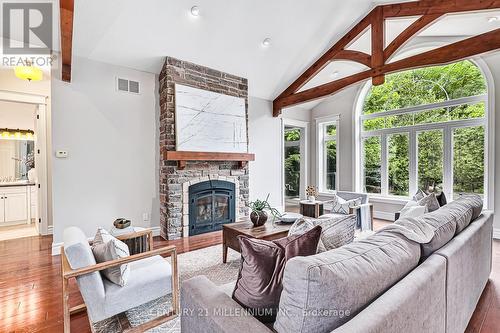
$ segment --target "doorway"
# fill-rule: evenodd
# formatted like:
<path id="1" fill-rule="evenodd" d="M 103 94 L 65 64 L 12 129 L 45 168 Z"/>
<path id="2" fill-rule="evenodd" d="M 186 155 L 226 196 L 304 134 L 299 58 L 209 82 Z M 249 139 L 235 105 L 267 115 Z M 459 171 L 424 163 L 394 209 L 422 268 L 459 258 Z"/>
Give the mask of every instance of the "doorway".
<path id="1" fill-rule="evenodd" d="M 299 201 L 305 198 L 305 189 L 308 183 L 307 162 L 308 155 L 307 148 L 308 122 L 283 119 L 283 161 L 282 165 L 283 177 L 283 195 L 284 201 L 283 206 L 286 212 L 299 212 Z"/>
<path id="2" fill-rule="evenodd" d="M 46 104 L 47 98 L 43 96 L 4 91 L 0 91 L 0 241 L 17 238 L 48 234 L 47 201 L 48 185 L 47 178 L 47 153 Z"/>

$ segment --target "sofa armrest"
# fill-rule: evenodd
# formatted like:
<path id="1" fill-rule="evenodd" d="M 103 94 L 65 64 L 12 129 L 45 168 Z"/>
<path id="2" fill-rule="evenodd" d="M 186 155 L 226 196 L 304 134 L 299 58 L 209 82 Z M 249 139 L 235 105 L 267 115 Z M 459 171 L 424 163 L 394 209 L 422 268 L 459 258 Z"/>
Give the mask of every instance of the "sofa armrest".
<path id="1" fill-rule="evenodd" d="M 199 332 L 214 333 L 237 332 L 268 333 L 272 331 L 256 319 L 229 296 L 221 291 L 218 287 L 204 276 L 197 276 L 183 282 L 181 288 L 181 326 L 183 331 L 195 333 Z"/>

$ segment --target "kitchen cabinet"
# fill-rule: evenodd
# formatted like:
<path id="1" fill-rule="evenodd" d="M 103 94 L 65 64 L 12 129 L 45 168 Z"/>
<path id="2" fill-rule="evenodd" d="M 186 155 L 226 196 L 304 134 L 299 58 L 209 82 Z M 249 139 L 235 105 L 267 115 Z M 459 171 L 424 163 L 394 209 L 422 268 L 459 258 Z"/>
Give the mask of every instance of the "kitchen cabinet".
<path id="1" fill-rule="evenodd" d="M 15 186 L 13 187 L 0 187 L 0 225 L 3 224 L 29 223 L 28 196 L 28 186 Z"/>

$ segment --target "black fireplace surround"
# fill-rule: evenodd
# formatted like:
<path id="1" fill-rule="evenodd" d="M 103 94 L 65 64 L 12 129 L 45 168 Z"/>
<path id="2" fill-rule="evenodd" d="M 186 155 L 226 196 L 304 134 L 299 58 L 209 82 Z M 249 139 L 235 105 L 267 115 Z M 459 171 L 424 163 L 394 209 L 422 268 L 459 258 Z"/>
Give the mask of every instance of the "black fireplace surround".
<path id="1" fill-rule="evenodd" d="M 189 234 L 190 236 L 213 231 L 221 230 L 223 224 L 235 222 L 235 184 L 230 182 L 217 180 L 206 181 L 189 186 Z"/>

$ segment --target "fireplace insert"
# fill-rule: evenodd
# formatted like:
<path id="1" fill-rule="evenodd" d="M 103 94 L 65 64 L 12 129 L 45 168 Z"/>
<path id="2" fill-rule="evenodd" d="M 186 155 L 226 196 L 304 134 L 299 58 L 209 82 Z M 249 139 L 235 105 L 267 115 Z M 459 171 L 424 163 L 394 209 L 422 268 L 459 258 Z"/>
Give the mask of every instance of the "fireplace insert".
<path id="1" fill-rule="evenodd" d="M 212 180 L 194 184 L 189 187 L 189 235 L 195 235 L 222 229 L 222 225 L 226 223 L 231 223 L 235 221 L 235 184 L 230 182 L 217 180 Z"/>

